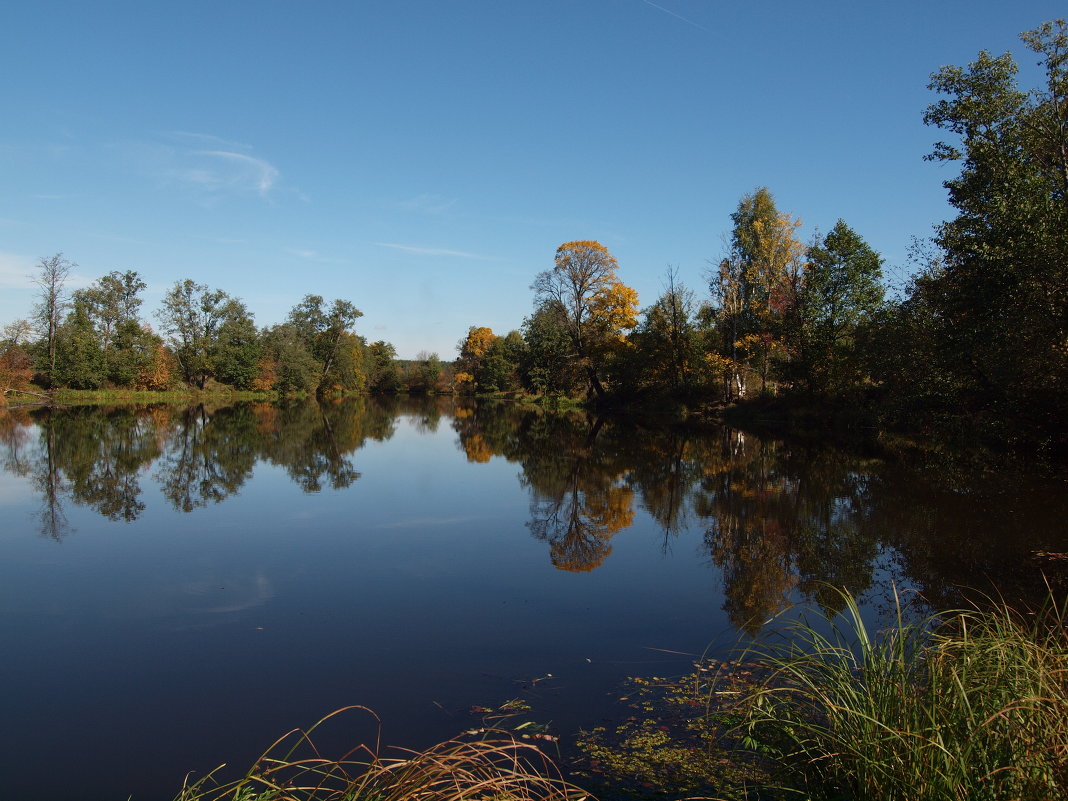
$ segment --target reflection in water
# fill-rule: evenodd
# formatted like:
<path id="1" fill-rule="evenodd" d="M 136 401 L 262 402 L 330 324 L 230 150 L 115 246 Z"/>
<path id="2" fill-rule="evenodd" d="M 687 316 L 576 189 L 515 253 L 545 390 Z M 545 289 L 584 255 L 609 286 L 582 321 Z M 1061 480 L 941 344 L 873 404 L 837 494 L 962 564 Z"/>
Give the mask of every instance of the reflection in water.
<path id="1" fill-rule="evenodd" d="M 354 455 L 369 440 L 389 440 L 403 415 L 416 432 L 431 434 L 449 419 L 466 460 L 477 465 L 498 457 L 520 466 L 519 483 L 529 491 L 529 532 L 546 545 L 553 566 L 571 572 L 591 571 L 611 556 L 613 536 L 632 525 L 639 509 L 654 521 L 666 553 L 683 531 L 702 531 L 704 554 L 723 579 L 724 606 L 735 626 L 752 632 L 798 594 L 833 613 L 842 599 L 833 587 L 859 595 L 870 589 L 881 554 L 893 554 L 904 578 L 937 604 L 956 602 L 954 585 L 975 585 L 988 576 L 1004 590 L 1036 581 L 1034 551 L 1065 552 L 1062 524 L 1068 512 L 1062 486 L 1052 481 L 998 474 L 993 478 L 958 468 L 932 474 L 830 448 L 785 443 L 723 428 L 641 425 L 574 412 L 550 413 L 538 408 L 498 403 L 459 403 L 450 398 L 388 398 L 280 405 L 89 407 L 0 414 L 0 464 L 6 472 L 29 478 L 41 504 L 36 520 L 43 536 L 59 540 L 71 532 L 64 504 L 69 501 L 115 521 L 135 521 L 146 508 L 140 477 L 150 474 L 173 509 L 186 513 L 238 494 L 260 462 L 279 466 L 305 493 L 346 489 L 360 478 Z"/>

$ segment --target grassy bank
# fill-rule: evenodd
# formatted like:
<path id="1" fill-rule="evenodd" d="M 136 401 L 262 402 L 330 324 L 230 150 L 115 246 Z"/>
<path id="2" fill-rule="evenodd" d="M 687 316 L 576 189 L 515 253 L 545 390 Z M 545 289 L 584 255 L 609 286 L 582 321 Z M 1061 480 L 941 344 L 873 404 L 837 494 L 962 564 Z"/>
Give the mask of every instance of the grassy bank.
<path id="1" fill-rule="evenodd" d="M 729 662 L 700 662 L 684 677 L 632 679 L 622 693 L 631 711 L 620 724 L 579 734 L 580 757 L 569 768 L 575 780 L 604 798 L 807 799 L 862 801 L 1040 801 L 1068 797 L 1068 602 L 1053 598 L 1043 609 L 1025 613 L 997 604 L 911 621 L 902 610 L 886 629 L 869 631 L 853 598 L 843 596 L 844 613 L 834 619 L 792 623 L 772 641 L 753 646 Z M 512 733 L 480 729 L 467 738 L 387 758 L 363 745 L 337 759 L 324 757 L 313 745 L 315 730 L 292 732 L 275 743 L 243 777 L 220 783 L 212 774 L 183 788 L 175 801 L 273 801 L 281 799 L 391 801 L 493 799 L 500 801 L 580 801 L 594 794 L 563 780 L 557 766 L 529 741 L 521 741 L 513 720 Z"/>
<path id="2" fill-rule="evenodd" d="M 86 390 L 64 389 L 49 390 L 35 387 L 23 392 L 10 392 L 3 397 L 7 405 L 57 405 L 196 402 L 202 400 L 224 400 L 233 401 L 256 400 L 277 400 L 280 396 L 274 392 L 259 392 L 235 390 L 222 384 L 202 390 L 190 387 L 182 387 L 164 391 L 115 388 L 115 389 Z"/>
<path id="3" fill-rule="evenodd" d="M 910 622 L 902 610 L 886 630 L 869 631 L 853 598 L 843 597 L 844 611 L 840 618 L 793 622 L 774 640 L 751 647 L 732 663 L 699 666 L 692 676 L 654 683 L 655 693 L 636 685 L 642 715 L 632 717 L 615 731 L 600 729 L 584 736 L 591 777 L 610 789 L 658 786 L 658 795 L 681 797 L 664 783 L 678 776 L 686 795 L 723 798 L 791 798 L 878 801 L 1007 800 L 1041 801 L 1068 797 L 1068 635 L 1065 628 L 1068 602 L 1052 597 L 1040 611 L 1021 612 L 999 603 Z"/>

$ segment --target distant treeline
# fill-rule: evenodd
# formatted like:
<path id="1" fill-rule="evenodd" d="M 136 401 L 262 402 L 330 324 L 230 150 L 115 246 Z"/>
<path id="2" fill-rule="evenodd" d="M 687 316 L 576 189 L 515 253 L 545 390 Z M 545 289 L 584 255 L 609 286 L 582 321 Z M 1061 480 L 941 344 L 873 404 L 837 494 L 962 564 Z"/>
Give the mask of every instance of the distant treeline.
<path id="1" fill-rule="evenodd" d="M 976 427 L 997 438 L 1063 447 L 1068 416 L 1068 47 L 1068 25 L 1060 19 L 1021 36 L 1040 57 L 1048 79 L 1040 90 L 1020 90 L 1012 56 L 983 53 L 968 67 L 945 67 L 933 75 L 930 88 L 941 96 L 925 112 L 924 121 L 951 134 L 951 141 L 936 143 L 929 160 L 959 162 L 959 175 L 943 183 L 958 214 L 915 245 L 913 281 L 888 298 L 881 257 L 844 221 L 804 244 L 798 236 L 800 220 L 779 210 L 764 186 L 743 197 L 732 215 L 728 251 L 709 274 L 708 291 L 699 296 L 667 268 L 662 295 L 641 311 L 636 292 L 619 279 L 616 258 L 598 241 L 573 241 L 559 246 L 554 265 L 533 279 L 534 309 L 518 329 L 501 336 L 484 327 L 471 326 L 454 365 L 428 353 L 403 363 L 387 341 L 369 343 L 353 330 L 360 313 L 350 301 L 306 295 L 280 325 L 259 329 L 241 300 L 186 279 L 173 285 L 157 314 L 158 333 L 138 316 L 144 283 L 135 271 L 114 272 L 67 296 L 63 286 L 73 265 L 59 254 L 38 263 L 39 302 L 30 320 L 7 325 L 0 343 L 0 388 L 6 392 L 34 381 L 45 387 L 166 389 L 180 383 L 204 389 L 214 382 L 242 389 L 295 393 L 394 392 L 516 392 L 584 398 L 593 403 L 728 403 L 758 397 L 786 396 L 819 407 L 849 405 L 879 423 L 917 428 Z"/>
<path id="2" fill-rule="evenodd" d="M 36 282 L 41 291 L 32 318 L 6 326 L 0 346 L 0 385 L 5 391 L 23 389 L 33 382 L 44 388 L 96 389 L 109 388 L 167 390 L 183 385 L 203 390 L 219 384 L 237 389 L 292 394 L 333 394 L 349 392 L 433 392 L 451 388 L 443 382 L 446 371 L 435 354 L 421 354 L 417 361 L 397 361 L 394 346 L 384 341 L 369 343 L 352 329 L 362 313 L 348 300 L 325 301 L 320 295 L 308 295 L 292 308 L 284 323 L 260 329 L 244 303 L 226 292 L 187 280 L 175 282 L 155 315 L 158 331 L 140 317 L 141 292 L 147 287 L 136 271 L 112 272 L 68 296 L 63 287 L 74 265 L 60 254 L 39 260 Z"/>

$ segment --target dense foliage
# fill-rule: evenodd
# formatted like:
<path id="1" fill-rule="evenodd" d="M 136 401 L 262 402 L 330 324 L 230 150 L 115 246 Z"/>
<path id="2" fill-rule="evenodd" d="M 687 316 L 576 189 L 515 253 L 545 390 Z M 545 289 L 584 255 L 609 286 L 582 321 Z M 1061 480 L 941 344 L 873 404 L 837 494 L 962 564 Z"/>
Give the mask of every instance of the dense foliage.
<path id="1" fill-rule="evenodd" d="M 145 284 L 135 271 L 113 272 L 68 297 L 63 288 L 74 265 L 58 253 L 38 264 L 39 301 L 31 319 L 6 327 L 0 346 L 0 390 L 24 389 L 31 375 L 44 388 L 169 387 L 180 381 L 203 390 L 212 382 L 239 388 L 290 393 L 397 392 L 524 393 L 581 398 L 600 404 L 679 402 L 701 406 L 783 396 L 815 407 L 863 409 L 869 424 L 974 428 L 997 439 L 1055 448 L 1066 445 L 1062 421 L 1068 418 L 1068 66 L 1068 25 L 1058 19 L 1021 36 L 1045 69 L 1045 86 L 1028 92 L 1017 87 L 1013 56 L 982 53 L 968 67 L 944 67 L 933 75 L 930 88 L 941 95 L 924 113 L 924 121 L 953 135 L 935 144 L 930 160 L 960 162 L 960 174 L 944 182 L 958 216 L 940 225 L 931 241 L 919 244 L 921 268 L 906 291 L 886 297 L 880 256 L 843 220 L 803 245 L 798 217 L 780 210 L 767 186 L 742 196 L 732 216 L 727 251 L 708 275 L 708 292 L 702 299 L 667 269 L 662 295 L 639 314 L 637 293 L 622 281 L 618 261 L 601 242 L 582 240 L 560 244 L 552 266 L 533 278 L 533 313 L 505 336 L 475 325 L 459 345 L 455 365 L 426 352 L 405 363 L 388 342 L 369 343 L 353 329 L 361 313 L 351 302 L 307 294 L 282 324 L 260 331 L 245 304 L 225 292 L 186 280 L 174 283 L 157 314 L 159 334 L 137 316 Z"/>

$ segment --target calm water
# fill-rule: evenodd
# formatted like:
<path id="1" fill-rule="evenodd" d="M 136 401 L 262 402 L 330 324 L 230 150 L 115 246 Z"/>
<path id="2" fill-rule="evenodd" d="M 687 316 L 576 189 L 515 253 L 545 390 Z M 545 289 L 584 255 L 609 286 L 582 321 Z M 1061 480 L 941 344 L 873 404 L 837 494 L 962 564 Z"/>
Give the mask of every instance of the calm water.
<path id="1" fill-rule="evenodd" d="M 893 586 L 918 589 L 936 604 L 956 601 L 955 584 L 995 584 L 1008 594 L 1032 590 L 1045 552 L 1065 552 L 1068 502 L 1062 481 L 950 467 L 921 470 L 819 446 L 791 444 L 724 429 L 653 428 L 573 414 L 556 416 L 501 404 L 456 404 L 450 399 L 290 406 L 79 408 L 0 416 L 0 601 L 1 799 L 170 799 L 187 771 L 202 773 L 225 761 L 245 767 L 274 737 L 347 704 L 367 704 L 383 719 L 383 741 L 418 747 L 453 735 L 477 721 L 467 710 L 521 696 L 533 701 L 535 717 L 565 735 L 611 714 L 612 689 L 624 675 L 682 672 L 706 647 L 721 654 L 793 601 L 834 605 L 826 581 L 863 595 L 872 616 L 887 606 Z M 354 724 L 345 740 L 368 737 L 372 730 Z"/>

